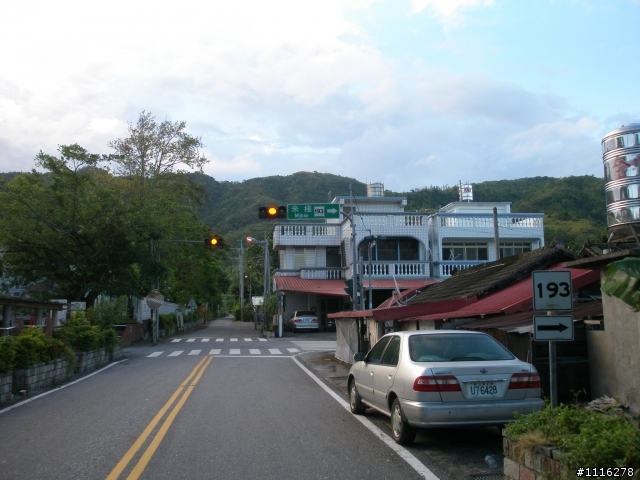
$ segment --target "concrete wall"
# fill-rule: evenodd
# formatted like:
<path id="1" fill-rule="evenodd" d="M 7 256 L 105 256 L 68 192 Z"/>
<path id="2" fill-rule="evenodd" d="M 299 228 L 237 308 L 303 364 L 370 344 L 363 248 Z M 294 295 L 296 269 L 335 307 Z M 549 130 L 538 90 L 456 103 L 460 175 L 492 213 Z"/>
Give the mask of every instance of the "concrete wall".
<path id="1" fill-rule="evenodd" d="M 618 299 L 603 294 L 604 331 L 589 331 L 587 335 L 592 395 L 595 399 L 604 395 L 617 398 L 621 403 L 629 406 L 632 412 L 640 414 L 640 312 L 635 312 L 625 303 Z"/>

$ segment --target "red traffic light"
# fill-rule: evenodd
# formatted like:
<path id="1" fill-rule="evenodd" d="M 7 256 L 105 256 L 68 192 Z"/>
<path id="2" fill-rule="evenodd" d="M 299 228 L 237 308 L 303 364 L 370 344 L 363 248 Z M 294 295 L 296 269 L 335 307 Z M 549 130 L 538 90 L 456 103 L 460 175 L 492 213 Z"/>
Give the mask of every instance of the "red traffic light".
<path id="1" fill-rule="evenodd" d="M 287 218 L 287 206 L 276 206 L 270 205 L 272 206 L 259 207 L 259 219 L 270 219 L 283 218 Z"/>
<path id="2" fill-rule="evenodd" d="M 205 246 L 212 247 L 219 247 L 223 245 L 223 241 L 221 238 L 217 237 L 211 237 L 205 239 Z"/>

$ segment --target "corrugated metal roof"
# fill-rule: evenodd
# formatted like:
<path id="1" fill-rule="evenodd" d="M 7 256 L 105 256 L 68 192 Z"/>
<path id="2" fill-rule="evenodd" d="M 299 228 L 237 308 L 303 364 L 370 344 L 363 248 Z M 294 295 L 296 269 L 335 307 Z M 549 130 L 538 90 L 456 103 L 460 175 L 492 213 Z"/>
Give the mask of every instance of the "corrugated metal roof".
<path id="1" fill-rule="evenodd" d="M 277 290 L 282 291 L 324 295 L 331 296 L 349 297 L 345 290 L 345 283 L 341 280 L 317 279 L 318 280 L 305 279 L 295 276 L 274 276 Z"/>
<path id="2" fill-rule="evenodd" d="M 459 329 L 468 329 L 479 330 L 496 329 L 512 333 L 523 333 L 533 331 L 533 317 L 536 312 L 530 310 L 506 315 L 497 315 L 490 318 L 476 320 L 457 327 Z M 581 320 L 591 317 L 600 317 L 604 314 L 601 299 L 582 303 L 577 303 L 571 311 L 565 313 L 573 316 L 575 322 Z"/>
<path id="3" fill-rule="evenodd" d="M 454 275 L 438 283 L 431 286 L 423 292 L 408 301 L 409 305 L 472 297 L 480 298 L 530 276 L 532 270 L 543 270 L 559 263 L 575 260 L 577 256 L 561 247 L 553 246 L 547 246 L 522 254 L 510 256 L 496 261 L 484 263 L 471 268 L 459 271 Z"/>
<path id="4" fill-rule="evenodd" d="M 424 285 L 412 288 L 407 289 L 401 292 L 399 297 L 395 293 L 376 308 L 387 308 L 394 305 L 399 303 L 398 300 L 402 301 L 415 295 L 427 286 L 437 282 L 436 280 L 427 280 Z"/>
<path id="5" fill-rule="evenodd" d="M 344 280 L 315 279 L 302 279 L 296 276 L 277 276 L 276 274 L 275 279 L 277 290 L 293 292 L 348 297 L 345 291 L 345 284 Z M 402 289 L 411 289 L 423 287 L 434 281 L 428 280 L 406 279 L 397 279 L 398 286 Z M 383 280 L 372 280 L 372 289 L 394 289 L 395 285 L 393 280 Z M 364 288 L 368 289 L 368 280 L 364 279 Z"/>
<path id="6" fill-rule="evenodd" d="M 476 302 L 453 311 L 408 318 L 405 320 L 436 320 L 474 317 L 484 315 L 507 314 L 533 309 L 533 296 L 532 279 L 529 277 L 513 285 L 480 299 Z M 572 286 L 574 290 L 599 280 L 600 276 L 598 271 L 562 268 L 562 264 L 558 264 L 548 270 L 567 270 L 571 272 L 572 280 Z"/>

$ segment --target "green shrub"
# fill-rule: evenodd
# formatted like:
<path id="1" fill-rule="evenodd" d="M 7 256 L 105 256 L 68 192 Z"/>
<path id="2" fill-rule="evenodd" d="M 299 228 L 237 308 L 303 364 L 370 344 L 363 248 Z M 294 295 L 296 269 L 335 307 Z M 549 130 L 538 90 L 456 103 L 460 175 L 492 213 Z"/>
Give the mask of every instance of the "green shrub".
<path id="1" fill-rule="evenodd" d="M 8 372 L 13 370 L 14 359 L 15 357 L 14 341 L 14 337 L 8 336 L 0 337 L 0 372 Z"/>
<path id="2" fill-rule="evenodd" d="M 14 342 L 15 357 L 13 363 L 15 368 L 23 368 L 40 362 L 49 360 L 49 355 L 47 349 L 47 338 L 39 328 L 26 328 L 17 336 Z"/>
<path id="3" fill-rule="evenodd" d="M 101 297 L 93 307 L 89 308 L 85 311 L 86 320 L 93 326 L 97 326 L 102 329 L 108 329 L 117 324 L 127 323 L 128 319 L 128 315 L 126 309 L 126 297 L 122 296 L 117 298 L 116 300 L 111 300 Z"/>
<path id="4" fill-rule="evenodd" d="M 50 359 L 54 359 L 65 358 L 69 365 L 73 372 L 77 362 L 74 350 L 69 346 L 63 342 L 60 338 L 54 338 L 46 337 L 47 347 L 47 354 Z"/>
<path id="5" fill-rule="evenodd" d="M 75 352 L 82 352 L 91 351 L 96 349 L 102 347 L 102 337 L 100 333 L 100 329 L 96 326 L 90 325 L 86 318 L 84 311 L 76 311 L 56 333 L 56 337 L 61 339 L 64 343 L 70 346 Z"/>
<path id="6" fill-rule="evenodd" d="M 175 313 L 170 314 L 159 314 L 159 329 L 165 330 L 167 333 L 176 326 L 176 320 Z"/>
<path id="7" fill-rule="evenodd" d="M 517 421 L 506 426 L 506 432 L 509 437 L 516 438 L 536 432 L 541 434 L 548 442 L 564 452 L 563 461 L 566 467 L 565 478 L 574 478 L 575 469 L 584 465 L 640 468 L 640 430 L 635 422 L 619 414 L 611 415 L 587 411 L 574 406 L 561 405 L 554 409 L 549 406 L 539 412 L 524 416 L 519 416 Z"/>

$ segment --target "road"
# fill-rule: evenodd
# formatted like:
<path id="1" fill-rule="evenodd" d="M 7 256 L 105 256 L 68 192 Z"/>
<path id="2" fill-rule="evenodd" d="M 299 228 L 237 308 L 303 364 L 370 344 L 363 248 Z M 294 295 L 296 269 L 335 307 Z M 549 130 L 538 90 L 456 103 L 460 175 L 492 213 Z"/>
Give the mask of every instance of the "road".
<path id="1" fill-rule="evenodd" d="M 477 458 L 484 449 L 494 453 L 502 448 L 498 430 L 446 430 L 419 434 L 416 445 L 404 450 L 389 439 L 388 419 L 371 413 L 364 417 L 353 416 L 346 408 L 346 395 L 314 376 L 301 359 L 310 352 L 333 348 L 335 334 L 297 334 L 279 339 L 260 339 L 252 324 L 217 320 L 206 328 L 183 334 L 154 346 L 148 345 L 126 348 L 127 359 L 79 381 L 0 414 L 0 477 L 4 479 L 250 479 L 310 479 L 473 478 L 467 474 L 482 471 Z M 474 462 L 462 462 L 462 469 L 451 464 L 472 453 Z"/>

